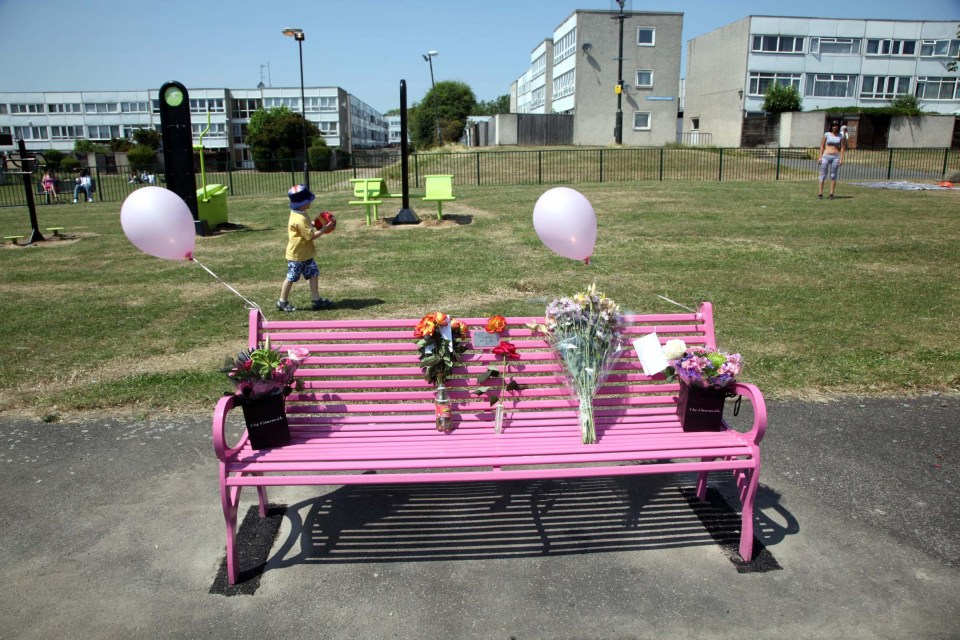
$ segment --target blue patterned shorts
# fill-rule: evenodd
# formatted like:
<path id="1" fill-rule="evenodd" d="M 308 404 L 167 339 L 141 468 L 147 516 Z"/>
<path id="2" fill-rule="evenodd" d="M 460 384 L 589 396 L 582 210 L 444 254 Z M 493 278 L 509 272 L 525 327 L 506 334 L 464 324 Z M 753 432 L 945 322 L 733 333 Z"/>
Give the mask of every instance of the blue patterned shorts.
<path id="1" fill-rule="evenodd" d="M 319 275 L 320 271 L 318 266 L 313 258 L 303 261 L 287 261 L 287 274 L 286 279 L 291 282 L 297 282 L 301 276 L 308 280 Z"/>

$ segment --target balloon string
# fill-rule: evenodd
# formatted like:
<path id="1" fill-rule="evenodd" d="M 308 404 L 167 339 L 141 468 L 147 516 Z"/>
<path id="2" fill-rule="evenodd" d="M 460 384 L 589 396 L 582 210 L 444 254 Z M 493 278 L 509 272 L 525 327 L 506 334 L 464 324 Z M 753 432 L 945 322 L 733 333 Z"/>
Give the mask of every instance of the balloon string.
<path id="1" fill-rule="evenodd" d="M 246 298 L 216 274 L 204 265 L 191 256 L 188 258 L 201 267 L 217 280 L 221 282 L 224 286 L 243 300 L 249 305 L 248 308 L 253 309 L 261 310 L 259 306 L 254 302 L 251 301 Z"/>
<path id="2" fill-rule="evenodd" d="M 697 311 L 691 308 L 679 303 L 672 300 L 664 296 L 657 294 L 657 297 L 662 299 L 681 308 L 685 309 L 694 313 L 697 313 Z"/>

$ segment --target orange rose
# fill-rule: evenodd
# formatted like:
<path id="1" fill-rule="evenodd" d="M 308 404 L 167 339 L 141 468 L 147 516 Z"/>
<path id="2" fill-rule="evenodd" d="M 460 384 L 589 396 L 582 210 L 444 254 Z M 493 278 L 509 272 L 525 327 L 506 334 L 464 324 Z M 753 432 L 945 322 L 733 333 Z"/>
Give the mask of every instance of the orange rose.
<path id="1" fill-rule="evenodd" d="M 496 315 L 489 318 L 488 322 L 485 329 L 489 333 L 498 333 L 503 331 L 506 327 L 506 319 L 501 315 Z"/>
<path id="2" fill-rule="evenodd" d="M 435 322 L 437 326 L 445 326 L 449 321 L 449 316 L 441 312 L 438 311 L 433 314 Z"/>
<path id="3" fill-rule="evenodd" d="M 427 316 L 422 319 L 416 326 L 414 333 L 414 337 L 420 338 L 428 336 L 433 334 L 436 328 L 436 325 L 432 319 Z"/>
<path id="4" fill-rule="evenodd" d="M 468 329 L 466 324 L 462 321 L 458 320 L 454 320 L 452 323 L 452 330 L 461 338 L 468 338 Z"/>

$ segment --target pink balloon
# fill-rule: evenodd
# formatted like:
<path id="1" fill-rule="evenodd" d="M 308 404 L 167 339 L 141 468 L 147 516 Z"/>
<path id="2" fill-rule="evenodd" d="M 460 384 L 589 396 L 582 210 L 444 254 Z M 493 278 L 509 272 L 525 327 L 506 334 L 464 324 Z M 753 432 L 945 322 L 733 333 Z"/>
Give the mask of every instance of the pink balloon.
<path id="1" fill-rule="evenodd" d="M 570 259 L 588 261 L 593 251 L 597 235 L 597 223 L 595 213 L 589 201 L 578 191 L 565 187 L 557 187 L 547 191 L 538 199 L 533 212 L 533 222 L 536 233 L 544 244 L 555 253 Z"/>
<path id="2" fill-rule="evenodd" d="M 159 258 L 174 260 L 190 260 L 195 246 L 195 227 L 193 218 L 189 208 L 183 199 L 168 189 L 150 186 L 141 188 L 130 194 L 123 203 L 121 210 L 121 225 L 125 234 L 134 246 L 144 252 Z"/>

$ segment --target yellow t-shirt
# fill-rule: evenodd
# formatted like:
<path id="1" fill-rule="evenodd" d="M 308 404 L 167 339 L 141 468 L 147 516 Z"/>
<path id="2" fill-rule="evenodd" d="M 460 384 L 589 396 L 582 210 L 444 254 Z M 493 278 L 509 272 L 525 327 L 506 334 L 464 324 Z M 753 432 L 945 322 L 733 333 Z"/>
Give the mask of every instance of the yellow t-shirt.
<path id="1" fill-rule="evenodd" d="M 305 261 L 315 256 L 315 249 L 313 237 L 314 228 L 311 220 L 307 214 L 296 211 L 291 211 L 288 223 L 288 243 L 286 251 L 286 260 L 291 261 Z"/>

